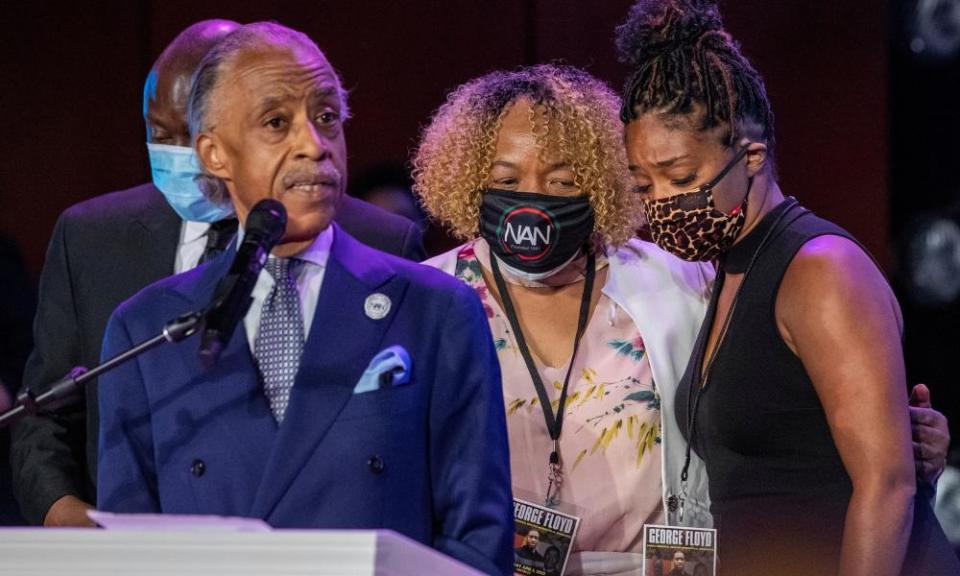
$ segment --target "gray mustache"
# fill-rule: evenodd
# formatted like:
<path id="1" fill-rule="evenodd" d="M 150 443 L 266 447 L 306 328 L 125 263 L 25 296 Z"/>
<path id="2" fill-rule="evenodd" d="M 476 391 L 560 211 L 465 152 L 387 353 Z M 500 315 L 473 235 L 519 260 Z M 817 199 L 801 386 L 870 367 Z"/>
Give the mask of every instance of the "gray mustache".
<path id="1" fill-rule="evenodd" d="M 292 172 L 283 176 L 282 183 L 285 188 L 289 188 L 298 185 L 325 184 L 331 184 L 339 187 L 342 181 L 342 177 L 339 171 L 332 169 L 315 172 L 308 172 L 304 171 Z"/>

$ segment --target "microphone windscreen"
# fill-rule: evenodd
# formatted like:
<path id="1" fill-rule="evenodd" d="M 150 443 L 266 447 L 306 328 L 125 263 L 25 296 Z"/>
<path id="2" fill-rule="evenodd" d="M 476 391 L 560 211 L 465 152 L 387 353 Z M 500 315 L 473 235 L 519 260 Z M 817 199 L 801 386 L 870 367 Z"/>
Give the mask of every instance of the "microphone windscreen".
<path id="1" fill-rule="evenodd" d="M 253 207 L 247 217 L 245 225 L 245 236 L 255 235 L 263 237 L 271 246 L 280 240 L 285 230 L 287 219 L 287 214 L 284 206 L 277 200 L 270 198 L 266 198 L 257 202 Z"/>

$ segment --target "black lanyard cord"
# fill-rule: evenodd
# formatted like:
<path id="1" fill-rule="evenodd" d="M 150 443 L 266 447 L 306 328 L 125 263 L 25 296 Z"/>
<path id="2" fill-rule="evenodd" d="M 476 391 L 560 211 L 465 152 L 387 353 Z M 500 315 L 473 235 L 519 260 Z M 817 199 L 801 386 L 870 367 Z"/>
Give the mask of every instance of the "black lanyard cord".
<path id="1" fill-rule="evenodd" d="M 690 392 L 687 397 L 686 409 L 687 421 L 687 442 L 684 463 L 681 474 L 681 481 L 686 483 L 691 459 L 691 448 L 694 442 L 698 410 L 702 394 L 708 383 L 711 369 L 724 341 L 740 296 L 741 290 L 760 255 L 762 251 L 773 236 L 778 226 L 785 216 L 798 206 L 795 200 L 791 198 L 786 201 L 794 203 L 780 214 L 770 227 L 754 252 L 744 272 L 741 282 L 738 286 L 729 310 L 719 333 L 717 342 L 702 372 L 699 365 L 693 367 L 696 371 L 690 381 Z M 714 286 L 713 301 L 710 307 L 715 314 L 720 292 L 725 276 L 725 272 L 721 265 L 718 269 L 717 279 Z M 783 229 L 789 227 L 795 221 L 810 211 L 801 208 L 801 212 L 784 224 Z M 691 396 L 694 402 L 691 408 Z M 706 340 L 709 342 L 709 332 Z"/>
<path id="2" fill-rule="evenodd" d="M 585 331 L 590 310 L 590 305 L 596 272 L 595 267 L 596 256 L 587 246 L 587 265 L 583 295 L 581 301 L 577 330 L 573 345 L 573 351 L 561 391 L 557 412 L 553 412 L 550 399 L 539 372 L 534 362 L 520 326 L 518 317 L 499 268 L 496 256 L 491 254 L 490 261 L 493 274 L 509 323 L 515 334 L 518 346 L 534 385 L 544 414 L 545 421 L 550 437 L 554 442 L 554 449 L 550 456 L 550 463 L 555 465 L 559 463 L 558 446 L 562 428 L 570 378 L 580 342 Z"/>

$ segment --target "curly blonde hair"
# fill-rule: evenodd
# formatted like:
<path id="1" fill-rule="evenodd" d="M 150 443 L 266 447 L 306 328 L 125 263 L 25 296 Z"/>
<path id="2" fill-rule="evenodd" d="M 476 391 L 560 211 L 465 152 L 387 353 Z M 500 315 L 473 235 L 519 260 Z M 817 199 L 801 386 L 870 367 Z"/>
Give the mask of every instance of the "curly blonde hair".
<path id="1" fill-rule="evenodd" d="M 639 204 L 631 189 L 623 140 L 623 126 L 619 118 L 620 98 L 601 81 L 576 68 L 557 65 L 538 65 L 517 70 L 493 72 L 463 84 L 451 93 L 423 131 L 421 141 L 413 157 L 414 189 L 426 211 L 460 239 L 468 240 L 478 236 L 481 196 L 490 172 L 501 122 L 513 104 L 520 99 L 528 99 L 538 112 L 530 117 L 541 154 L 555 153 L 572 168 L 576 185 L 589 199 L 595 214 L 594 237 L 606 245 L 621 245 L 634 235 L 642 220 Z"/>

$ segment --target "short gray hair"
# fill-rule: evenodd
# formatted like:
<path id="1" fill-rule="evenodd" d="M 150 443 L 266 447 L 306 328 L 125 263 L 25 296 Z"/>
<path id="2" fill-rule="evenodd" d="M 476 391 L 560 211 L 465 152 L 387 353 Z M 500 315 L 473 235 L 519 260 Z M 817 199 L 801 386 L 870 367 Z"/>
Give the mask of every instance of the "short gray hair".
<path id="1" fill-rule="evenodd" d="M 195 145 L 197 136 L 201 133 L 210 131 L 213 127 L 209 118 L 211 97 L 222 73 L 230 62 L 241 52 L 260 50 L 266 46 L 281 47 L 299 47 L 315 53 L 326 59 L 322 51 L 307 35 L 274 22 L 257 22 L 241 26 L 227 35 L 214 46 L 202 59 L 193 77 L 189 100 L 188 115 L 191 138 Z M 206 197 L 216 203 L 229 202 L 229 194 L 223 179 L 204 173 L 196 177 L 197 184 Z M 341 119 L 349 118 L 346 92 L 343 88 L 339 76 L 334 72 L 341 103 Z"/>

